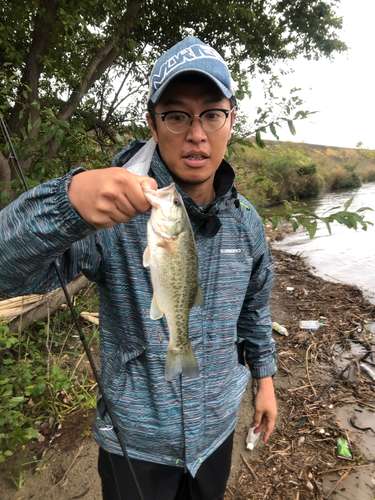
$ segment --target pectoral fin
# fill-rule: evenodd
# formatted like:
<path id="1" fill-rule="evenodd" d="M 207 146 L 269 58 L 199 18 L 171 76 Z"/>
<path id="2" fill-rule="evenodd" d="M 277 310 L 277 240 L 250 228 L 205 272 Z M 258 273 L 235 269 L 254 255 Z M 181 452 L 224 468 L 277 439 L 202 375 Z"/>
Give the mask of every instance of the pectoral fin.
<path id="1" fill-rule="evenodd" d="M 151 262 L 151 255 L 149 247 L 147 246 L 144 252 L 143 257 L 143 266 L 145 267 L 149 267 Z"/>
<path id="2" fill-rule="evenodd" d="M 160 307 L 159 306 L 155 298 L 155 296 L 153 296 L 151 304 L 150 314 L 150 318 L 153 320 L 155 320 L 160 319 L 163 315 L 164 314 Z"/>
<path id="3" fill-rule="evenodd" d="M 193 305 L 194 306 L 198 306 L 203 307 L 204 305 L 204 299 L 202 291 L 199 285 L 198 286 L 198 287 L 195 299 Z"/>

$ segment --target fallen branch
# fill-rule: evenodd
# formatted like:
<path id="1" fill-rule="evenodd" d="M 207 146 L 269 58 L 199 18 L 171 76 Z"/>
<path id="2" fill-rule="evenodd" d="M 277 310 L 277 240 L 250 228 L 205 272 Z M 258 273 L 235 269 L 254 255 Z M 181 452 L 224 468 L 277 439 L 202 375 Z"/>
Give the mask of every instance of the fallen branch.
<path id="1" fill-rule="evenodd" d="M 247 461 L 243 455 L 242 453 L 241 456 L 244 462 L 250 471 L 256 481 L 258 481 L 258 477 L 255 473 L 252 468 Z"/>
<path id="2" fill-rule="evenodd" d="M 82 317 L 88 321 L 94 324 L 99 325 L 99 313 L 81 312 L 80 315 Z"/>
<path id="3" fill-rule="evenodd" d="M 318 472 L 316 473 L 320 475 L 323 474 L 328 473 L 345 470 L 358 468 L 365 467 L 373 466 L 375 464 L 369 463 L 371 464 L 366 464 L 362 465 L 343 467 L 335 469 L 331 469 L 323 471 Z"/>
<path id="4" fill-rule="evenodd" d="M 60 484 L 62 482 L 66 479 L 67 476 L 74 464 L 76 460 L 81 452 L 83 448 L 83 446 L 81 446 L 78 451 L 76 455 L 71 464 L 67 470 L 64 474 L 61 480 L 48 490 L 46 494 L 47 494 Z"/>
<path id="5" fill-rule="evenodd" d="M 314 393 L 314 396 L 316 396 L 316 392 L 314 387 L 311 381 L 308 366 L 308 355 L 310 348 L 317 344 L 314 343 L 309 346 L 306 353 L 306 367 L 307 377 L 310 385 Z"/>
<path id="6" fill-rule="evenodd" d="M 20 316 L 9 324 L 9 328 L 11 333 L 17 332 L 32 323 L 45 318 L 48 314 L 52 314 L 56 310 L 62 305 L 66 303 L 66 299 L 62 288 L 60 288 L 48 294 L 42 300 L 39 296 L 31 310 L 25 313 L 22 311 Z M 81 274 L 77 278 L 67 285 L 67 289 L 70 296 L 78 292 L 82 288 L 88 284 L 87 278 Z M 24 300 L 27 301 L 29 297 L 25 297 Z"/>
<path id="7" fill-rule="evenodd" d="M 337 482 L 331 489 L 328 494 L 325 498 L 327 500 L 331 495 L 337 487 L 349 473 L 352 469 L 352 467 L 350 467 L 350 469 L 345 472 Z"/>
<path id="8" fill-rule="evenodd" d="M 371 351 L 368 351 L 368 352 L 358 359 L 356 358 L 352 359 L 341 371 L 337 376 L 328 383 L 324 389 L 321 394 L 313 397 L 312 401 L 315 401 L 324 397 L 332 386 L 334 385 L 334 383 L 341 379 L 341 378 L 346 371 L 354 364 L 358 362 L 360 362 L 367 358 L 371 353 Z"/>

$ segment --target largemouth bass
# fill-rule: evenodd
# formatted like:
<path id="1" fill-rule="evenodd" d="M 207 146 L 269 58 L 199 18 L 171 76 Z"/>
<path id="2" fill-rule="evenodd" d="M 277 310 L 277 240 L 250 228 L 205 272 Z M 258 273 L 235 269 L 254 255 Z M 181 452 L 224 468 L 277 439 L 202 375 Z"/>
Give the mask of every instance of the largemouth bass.
<path id="1" fill-rule="evenodd" d="M 194 238 L 190 222 L 183 201 L 174 184 L 169 186 L 158 190 L 145 189 L 144 194 L 152 206 L 152 211 L 147 227 L 147 239 L 148 245 L 143 256 L 143 265 L 151 269 L 151 278 L 154 292 L 151 304 L 150 315 L 151 319 L 156 320 L 165 315 L 169 331 L 169 343 L 167 351 L 165 374 L 165 380 L 170 381 L 178 377 L 181 373 L 190 378 L 199 377 L 199 368 L 189 339 L 188 328 L 190 310 L 195 304 L 203 307 L 204 303 L 203 295 L 198 282 L 198 266 L 197 255 Z"/>

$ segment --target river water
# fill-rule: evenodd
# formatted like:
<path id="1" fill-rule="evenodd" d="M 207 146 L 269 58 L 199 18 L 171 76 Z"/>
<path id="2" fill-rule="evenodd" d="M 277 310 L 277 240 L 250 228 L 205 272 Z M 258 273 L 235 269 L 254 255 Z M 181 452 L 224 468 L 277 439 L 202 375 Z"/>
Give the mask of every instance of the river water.
<path id="1" fill-rule="evenodd" d="M 327 280 L 344 282 L 357 285 L 371 301 L 375 303 L 375 226 L 368 225 L 367 231 L 350 229 L 336 222 L 331 225 L 332 235 L 330 235 L 324 223 L 319 222 L 315 237 L 311 241 L 306 230 L 299 230 L 278 243 L 272 244 L 275 248 L 307 257 L 308 263 L 312 266 L 315 273 Z M 366 206 L 372 208 L 374 212 L 367 211 L 365 220 L 375 223 L 375 183 L 368 183 L 359 188 L 351 190 L 344 190 L 322 193 L 316 198 L 304 200 L 304 207 L 316 213 L 321 216 L 329 209 L 336 206 L 343 206 L 346 201 L 354 197 L 352 204 L 348 210 L 353 211 Z"/>

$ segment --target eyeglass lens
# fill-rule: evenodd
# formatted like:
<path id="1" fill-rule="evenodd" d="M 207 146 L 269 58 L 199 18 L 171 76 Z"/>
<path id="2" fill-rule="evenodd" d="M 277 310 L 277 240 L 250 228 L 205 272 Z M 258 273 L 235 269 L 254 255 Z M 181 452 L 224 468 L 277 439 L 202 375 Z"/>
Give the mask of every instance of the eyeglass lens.
<path id="1" fill-rule="evenodd" d="M 184 113 L 180 112 L 174 112 L 166 114 L 164 121 L 166 126 L 170 131 L 178 133 L 185 132 L 189 128 L 192 118 L 188 115 Z M 219 110 L 209 110 L 201 115 L 200 120 L 203 127 L 206 131 L 216 131 L 223 127 L 225 123 L 226 119 L 226 115 L 223 111 Z"/>

